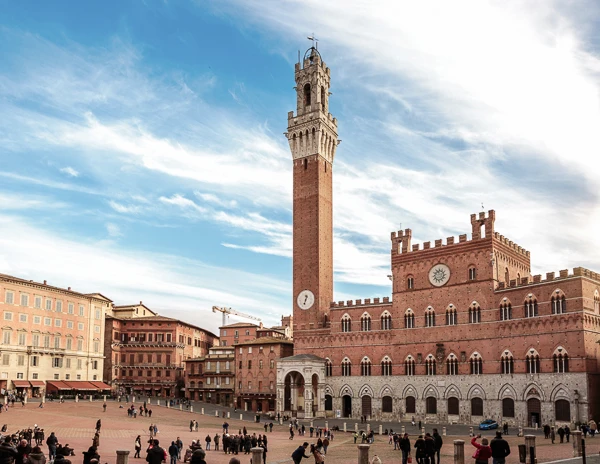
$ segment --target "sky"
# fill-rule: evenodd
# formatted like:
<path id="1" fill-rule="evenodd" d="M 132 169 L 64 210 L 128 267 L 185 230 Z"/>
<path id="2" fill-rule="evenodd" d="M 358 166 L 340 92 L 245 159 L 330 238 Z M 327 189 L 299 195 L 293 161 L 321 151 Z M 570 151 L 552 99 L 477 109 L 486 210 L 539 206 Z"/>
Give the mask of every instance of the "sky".
<path id="1" fill-rule="evenodd" d="M 305 37 L 315 34 L 322 57 L 331 70 L 330 112 L 338 119 L 339 145 L 334 163 L 334 240 L 335 300 L 390 296 L 390 232 L 411 227 L 415 244 L 470 232 L 470 214 L 495 209 L 497 230 L 531 252 L 533 274 L 581 266 L 600 272 L 600 248 L 596 242 L 600 221 L 600 3 L 592 1 L 432 1 L 202 0 L 0 1 L 0 272 L 86 292 L 101 292 L 119 304 L 142 302 L 160 313 L 216 330 L 222 318 L 210 311 L 213 305 L 230 307 L 273 325 L 292 312 L 292 163 L 285 133 L 288 111 L 295 110 L 294 64 L 311 44 Z"/>

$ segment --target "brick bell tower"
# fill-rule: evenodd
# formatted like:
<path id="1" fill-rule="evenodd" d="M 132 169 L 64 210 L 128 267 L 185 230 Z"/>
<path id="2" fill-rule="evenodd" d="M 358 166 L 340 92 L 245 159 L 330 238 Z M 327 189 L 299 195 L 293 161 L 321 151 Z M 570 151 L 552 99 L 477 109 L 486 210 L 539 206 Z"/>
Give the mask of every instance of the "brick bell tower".
<path id="1" fill-rule="evenodd" d="M 295 327 L 300 330 L 321 327 L 326 320 L 333 297 L 333 232 L 332 209 L 332 183 L 333 163 L 336 147 L 340 142 L 337 138 L 337 120 L 330 115 L 328 105 L 330 82 L 330 70 L 322 60 L 317 48 L 311 47 L 306 51 L 302 63 L 295 64 L 295 75 L 297 99 L 297 112 L 295 117 L 293 111 L 288 113 L 288 130 L 285 135 L 288 139 L 293 159 L 293 302 Z"/>

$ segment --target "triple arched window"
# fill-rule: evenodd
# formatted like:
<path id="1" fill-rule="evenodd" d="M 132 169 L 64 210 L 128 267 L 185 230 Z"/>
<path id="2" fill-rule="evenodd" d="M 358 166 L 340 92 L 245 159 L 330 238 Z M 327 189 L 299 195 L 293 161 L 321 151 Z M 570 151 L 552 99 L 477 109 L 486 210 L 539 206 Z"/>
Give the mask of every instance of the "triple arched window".
<path id="1" fill-rule="evenodd" d="M 507 350 L 503 352 L 501 359 L 501 370 L 502 374 L 513 374 L 514 372 L 514 359 L 512 353 Z"/>
<path id="2" fill-rule="evenodd" d="M 392 326 L 392 320 L 391 316 L 389 312 L 385 311 L 381 316 L 380 320 L 381 322 L 381 330 L 391 330 Z"/>
<path id="3" fill-rule="evenodd" d="M 538 303 L 536 298 L 531 294 L 530 293 L 524 303 L 524 317 L 528 318 L 537 317 L 538 315 Z"/>
<path id="4" fill-rule="evenodd" d="M 349 359 L 348 358 L 344 358 L 344 359 L 341 366 L 342 368 L 342 376 L 351 376 L 352 366 L 352 365 Z"/>
<path id="5" fill-rule="evenodd" d="M 540 373 L 540 359 L 539 355 L 536 350 L 531 348 L 526 356 L 526 363 L 527 373 L 532 374 L 536 374 Z"/>
<path id="6" fill-rule="evenodd" d="M 500 305 L 500 320 L 508 320 L 512 319 L 512 306 L 510 302 L 506 298 Z"/>
<path id="7" fill-rule="evenodd" d="M 369 358 L 365 356 L 362 360 L 361 363 L 361 375 L 364 376 L 371 376 L 371 370 L 372 364 Z"/>
<path id="8" fill-rule="evenodd" d="M 447 375 L 458 375 L 458 359 L 452 352 L 448 357 L 446 363 L 446 371 Z"/>
<path id="9" fill-rule="evenodd" d="M 368 313 L 364 313 L 361 317 L 361 331 L 371 331 L 371 317 Z"/>
<path id="10" fill-rule="evenodd" d="M 327 358 L 326 360 L 325 367 L 325 376 L 327 377 L 331 377 L 332 375 L 333 367 L 332 369 L 332 364 L 331 360 Z"/>
<path id="11" fill-rule="evenodd" d="M 414 312 L 410 308 L 406 311 L 405 316 L 405 328 L 414 328 L 415 326 L 415 319 Z"/>
<path id="12" fill-rule="evenodd" d="M 553 355 L 553 372 L 558 373 L 565 373 L 569 372 L 568 355 L 566 351 L 562 347 L 558 347 L 555 351 Z"/>
<path id="13" fill-rule="evenodd" d="M 473 375 L 479 375 L 483 373 L 483 362 L 481 356 L 476 352 L 471 355 L 471 357 L 469 362 L 470 364 L 470 373 Z"/>
<path id="14" fill-rule="evenodd" d="M 435 357 L 431 354 L 430 354 L 426 357 L 425 361 L 426 375 L 431 376 L 437 375 L 436 374 L 436 361 Z"/>
<path id="15" fill-rule="evenodd" d="M 381 375 L 384 376 L 391 376 L 392 374 L 392 362 L 390 358 L 386 356 L 381 362 Z"/>
<path id="16" fill-rule="evenodd" d="M 468 311 L 469 315 L 469 323 L 480 323 L 481 321 L 481 309 L 477 302 L 473 302 L 470 306 Z"/>
<path id="17" fill-rule="evenodd" d="M 434 309 L 430 306 L 426 309 L 425 316 L 425 326 L 428 327 L 433 327 L 436 325 L 435 320 L 435 313 Z"/>
<path id="18" fill-rule="evenodd" d="M 341 322 L 341 328 L 342 332 L 351 332 L 351 320 L 350 315 L 346 314 L 342 317 Z"/>
<path id="19" fill-rule="evenodd" d="M 566 313 L 566 303 L 567 303 L 565 295 L 560 290 L 556 290 L 551 298 L 551 302 L 552 314 L 562 314 Z"/>
<path id="20" fill-rule="evenodd" d="M 453 304 L 450 304 L 446 310 L 446 325 L 457 325 L 457 313 L 456 309 Z"/>
<path id="21" fill-rule="evenodd" d="M 408 355 L 405 361 L 405 375 L 412 376 L 416 375 L 415 374 L 415 361 L 412 355 Z"/>

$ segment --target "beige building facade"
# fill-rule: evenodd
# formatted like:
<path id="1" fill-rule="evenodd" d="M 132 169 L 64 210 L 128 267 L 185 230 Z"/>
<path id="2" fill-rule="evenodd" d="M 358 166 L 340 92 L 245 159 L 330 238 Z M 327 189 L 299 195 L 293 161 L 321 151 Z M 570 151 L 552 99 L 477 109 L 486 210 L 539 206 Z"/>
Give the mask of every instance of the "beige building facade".
<path id="1" fill-rule="evenodd" d="M 103 348 L 104 344 L 105 315 L 112 305 L 112 301 L 99 293 L 85 294 L 74 291 L 70 288 L 61 288 L 38 282 L 0 274 L 0 316 L 2 336 L 0 347 L 0 390 L 30 396 L 42 396 L 47 390 L 59 393 L 76 392 L 96 392 L 103 389 L 102 378 L 104 358 Z"/>

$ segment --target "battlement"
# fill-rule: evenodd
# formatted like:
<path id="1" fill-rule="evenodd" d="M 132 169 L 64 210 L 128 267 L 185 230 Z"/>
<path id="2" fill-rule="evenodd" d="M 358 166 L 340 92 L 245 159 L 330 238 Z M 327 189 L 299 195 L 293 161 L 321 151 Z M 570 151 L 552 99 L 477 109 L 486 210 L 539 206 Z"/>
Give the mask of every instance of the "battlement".
<path id="1" fill-rule="evenodd" d="M 568 269 L 560 270 L 557 276 L 555 272 L 547 272 L 544 279 L 540 273 L 529 278 L 529 276 L 523 277 L 519 280 L 516 279 L 510 280 L 508 285 L 504 282 L 498 282 L 497 290 L 505 290 L 530 285 L 534 285 L 547 283 L 575 277 L 587 277 L 596 280 L 600 282 L 600 274 L 581 267 L 574 268 L 571 274 Z"/>
<path id="2" fill-rule="evenodd" d="M 299 72 L 313 66 L 317 66 L 321 68 L 327 76 L 330 76 L 330 68 L 326 66 L 326 64 L 319 55 L 314 55 L 311 61 L 311 57 L 306 59 L 301 62 L 300 61 L 295 64 L 295 73 Z"/>
<path id="3" fill-rule="evenodd" d="M 330 308 L 343 308 L 356 307 L 375 306 L 379 306 L 383 304 L 388 305 L 392 303 L 389 297 L 383 297 L 382 299 L 378 298 L 374 298 L 372 302 L 370 298 L 362 300 L 362 299 L 333 302 L 330 303 Z"/>
<path id="4" fill-rule="evenodd" d="M 469 242 L 467 234 L 462 234 L 458 236 L 458 240 L 453 236 L 446 238 L 445 243 L 443 239 L 434 240 L 433 247 L 431 241 L 423 242 L 422 248 L 420 244 L 411 244 L 412 236 L 412 229 L 406 229 L 391 233 L 392 249 L 392 255 L 397 255 L 405 253 L 423 251 L 437 248 L 461 244 Z M 483 212 L 471 215 L 472 235 L 471 241 L 493 238 L 499 241 L 503 244 L 509 247 L 517 253 L 529 258 L 531 253 L 494 231 L 495 214 L 495 210 L 490 210 L 487 215 Z M 485 235 L 482 236 L 481 230 L 485 229 Z"/>

